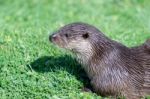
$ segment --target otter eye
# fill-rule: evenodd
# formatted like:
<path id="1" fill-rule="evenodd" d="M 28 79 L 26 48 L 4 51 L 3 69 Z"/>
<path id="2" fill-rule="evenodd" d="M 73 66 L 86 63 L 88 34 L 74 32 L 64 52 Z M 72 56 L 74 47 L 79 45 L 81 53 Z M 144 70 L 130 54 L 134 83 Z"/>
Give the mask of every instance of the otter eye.
<path id="1" fill-rule="evenodd" d="M 81 36 L 85 39 L 89 37 L 89 35 L 90 34 L 86 33 Z"/>
<path id="2" fill-rule="evenodd" d="M 68 37 L 70 35 L 66 34 L 65 33 L 65 37 Z"/>

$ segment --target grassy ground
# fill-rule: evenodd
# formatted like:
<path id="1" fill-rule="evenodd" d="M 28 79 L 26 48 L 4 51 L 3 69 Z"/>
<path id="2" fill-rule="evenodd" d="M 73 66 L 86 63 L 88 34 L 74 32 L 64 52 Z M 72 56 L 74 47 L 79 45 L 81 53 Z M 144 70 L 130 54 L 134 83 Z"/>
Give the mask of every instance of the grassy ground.
<path id="1" fill-rule="evenodd" d="M 148 0 L 67 0 L 4 0 L 0 0 L 0 95 L 1 99 L 18 99 L 27 98 L 34 99 L 32 98 L 41 99 L 47 98 L 58 99 L 58 98 L 71 99 L 81 98 L 88 99 L 96 99 L 101 97 L 94 94 L 81 92 L 81 88 L 88 83 L 84 76 L 85 75 L 81 69 L 79 64 L 76 63 L 74 59 L 73 59 L 63 51 L 57 48 L 51 44 L 48 40 L 48 35 L 61 26 L 68 23 L 76 21 L 80 21 L 89 23 L 94 25 L 101 29 L 105 34 L 111 38 L 120 42 L 128 46 L 134 46 L 142 43 L 148 38 L 150 38 L 150 1 Z"/>

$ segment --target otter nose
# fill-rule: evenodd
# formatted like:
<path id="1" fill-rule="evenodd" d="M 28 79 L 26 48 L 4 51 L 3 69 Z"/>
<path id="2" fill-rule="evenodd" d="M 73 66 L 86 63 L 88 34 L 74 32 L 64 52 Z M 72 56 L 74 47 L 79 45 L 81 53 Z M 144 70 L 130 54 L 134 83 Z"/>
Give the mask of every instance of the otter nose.
<path id="1" fill-rule="evenodd" d="M 50 36 L 49 39 L 51 42 L 56 41 L 58 38 L 57 34 L 54 34 Z"/>

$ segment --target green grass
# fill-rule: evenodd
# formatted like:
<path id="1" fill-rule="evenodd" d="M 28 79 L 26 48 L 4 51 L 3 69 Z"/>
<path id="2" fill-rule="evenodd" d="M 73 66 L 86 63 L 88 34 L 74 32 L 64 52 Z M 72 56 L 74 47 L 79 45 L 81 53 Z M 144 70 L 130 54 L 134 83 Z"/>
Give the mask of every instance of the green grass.
<path id="1" fill-rule="evenodd" d="M 87 22 L 88 23 L 94 25 L 103 31 L 107 36 L 124 44 L 127 46 L 133 46 L 138 45 L 142 43 L 148 38 L 150 38 L 150 0 L 67 0 L 1 0 L 0 2 L 0 95 L 1 99 L 18 99 L 27 98 L 34 99 L 32 98 L 40 99 L 49 98 L 56 99 L 60 98 L 67 99 L 96 99 L 101 97 L 93 93 L 89 93 L 81 92 L 81 89 L 83 86 L 88 84 L 88 80 L 85 79 L 85 75 L 81 69 L 79 64 L 73 59 L 64 51 L 56 47 L 49 42 L 48 39 L 49 34 L 56 30 L 61 26 L 65 24 L 77 21 Z"/>

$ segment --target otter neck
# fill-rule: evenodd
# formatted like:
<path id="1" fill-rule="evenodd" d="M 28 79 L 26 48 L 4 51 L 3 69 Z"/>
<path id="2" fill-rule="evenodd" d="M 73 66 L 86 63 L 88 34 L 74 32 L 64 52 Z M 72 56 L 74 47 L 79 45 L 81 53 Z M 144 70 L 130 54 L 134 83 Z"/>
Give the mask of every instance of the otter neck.
<path id="1" fill-rule="evenodd" d="M 106 59 L 110 52 L 114 49 L 113 48 L 110 44 L 106 44 L 104 47 L 104 45 L 102 46 L 99 44 L 95 45 L 92 45 L 92 46 L 91 50 L 88 50 L 88 52 L 81 53 L 77 55 L 78 62 L 79 61 L 82 65 L 82 66 L 86 72 L 89 78 L 91 78 L 95 75 L 99 74 L 105 67 L 105 61 L 104 63 L 105 57 Z"/>

